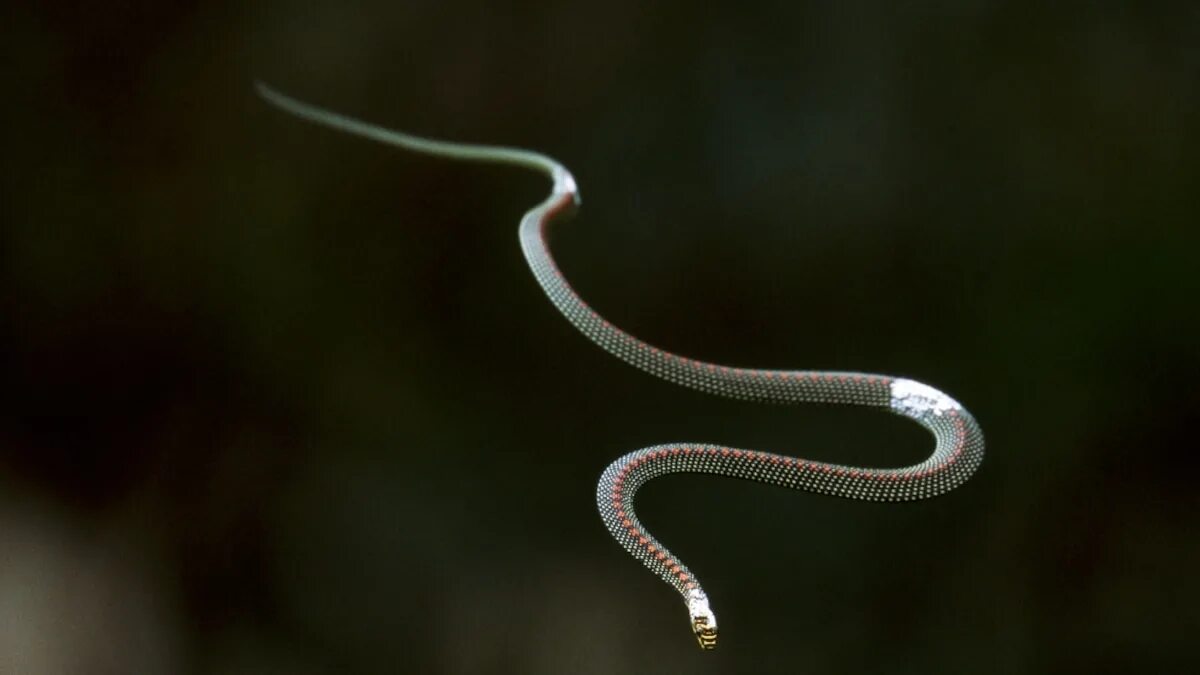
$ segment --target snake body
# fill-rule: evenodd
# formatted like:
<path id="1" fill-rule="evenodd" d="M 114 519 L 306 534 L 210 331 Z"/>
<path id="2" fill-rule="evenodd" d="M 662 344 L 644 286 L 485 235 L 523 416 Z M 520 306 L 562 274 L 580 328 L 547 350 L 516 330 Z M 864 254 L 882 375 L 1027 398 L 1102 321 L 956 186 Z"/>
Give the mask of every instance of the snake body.
<path id="1" fill-rule="evenodd" d="M 552 257 L 546 238 L 547 228 L 572 214 L 580 202 L 575 180 L 562 164 L 544 155 L 521 149 L 437 141 L 381 128 L 292 99 L 260 83 L 257 90 L 267 101 L 296 116 L 334 129 L 413 151 L 460 160 L 511 164 L 545 173 L 552 181 L 551 195 L 524 214 L 519 227 L 520 244 L 533 275 L 555 307 L 584 335 L 619 359 L 664 380 L 715 395 L 770 404 L 822 403 L 877 408 L 907 417 L 933 433 L 934 451 L 925 461 L 904 468 L 874 468 L 847 466 L 719 445 L 683 443 L 651 446 L 623 455 L 603 471 L 596 492 L 597 505 L 605 526 L 622 547 L 680 593 L 687 607 L 692 629 L 702 649 L 715 648 L 718 633 L 717 621 L 703 589 L 689 568 L 649 533 L 633 511 L 637 489 L 654 477 L 675 473 L 715 474 L 851 499 L 885 502 L 909 501 L 932 497 L 952 489 L 967 479 L 982 461 L 985 440 L 975 420 L 958 402 L 934 388 L 908 379 L 854 372 L 745 369 L 694 360 L 656 348 L 612 325 L 580 298 L 566 280 Z"/>

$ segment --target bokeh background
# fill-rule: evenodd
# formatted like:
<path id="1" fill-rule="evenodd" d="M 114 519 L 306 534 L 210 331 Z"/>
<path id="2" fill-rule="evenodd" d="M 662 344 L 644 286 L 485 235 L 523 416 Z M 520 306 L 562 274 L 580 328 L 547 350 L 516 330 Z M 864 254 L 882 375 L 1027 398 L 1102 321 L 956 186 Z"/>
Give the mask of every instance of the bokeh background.
<path id="1" fill-rule="evenodd" d="M 1200 358 L 1195 342 L 1200 159 L 1200 13 L 1194 3 L 870 2 L 827 3 L 545 2 L 514 7 L 487 1 L 17 3 L 2 10 L 4 68 L 0 363 L 0 673 L 483 673 L 1184 673 L 1200 618 L 1196 435 Z M 585 298 L 615 323 L 664 348 L 740 366 L 865 370 L 912 377 L 949 391 L 979 418 L 990 445 L 981 471 L 959 490 L 930 502 L 897 506 L 855 503 L 706 477 L 662 478 L 642 493 L 643 520 L 701 576 L 721 620 L 722 645 L 714 654 L 697 651 L 677 596 L 610 541 L 593 508 L 594 482 L 607 463 L 634 448 L 673 440 L 732 444 L 846 463 L 902 466 L 929 451 L 923 431 L 897 418 L 858 410 L 765 408 L 682 391 L 621 364 L 584 340 L 551 308 L 525 268 L 515 239 L 518 217 L 547 191 L 540 177 L 407 155 L 295 121 L 255 98 L 253 79 L 342 112 L 434 136 L 537 147 L 570 165 L 582 187 L 584 210 L 554 236 L 561 266 Z"/>

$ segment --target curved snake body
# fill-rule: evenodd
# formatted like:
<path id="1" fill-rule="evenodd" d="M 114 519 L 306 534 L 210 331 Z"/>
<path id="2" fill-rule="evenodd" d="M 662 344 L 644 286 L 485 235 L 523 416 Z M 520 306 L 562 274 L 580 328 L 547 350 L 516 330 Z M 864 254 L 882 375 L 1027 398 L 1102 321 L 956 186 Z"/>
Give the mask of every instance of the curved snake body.
<path id="1" fill-rule="evenodd" d="M 966 480 L 983 460 L 983 434 L 972 416 L 952 398 L 931 387 L 908 379 L 852 372 L 773 370 L 737 368 L 699 361 L 663 351 L 613 326 L 579 297 L 559 271 L 546 242 L 546 228 L 573 213 L 580 200 L 575 181 L 563 165 L 544 155 L 522 149 L 443 142 L 384 129 L 296 101 L 259 83 L 258 90 L 265 99 L 294 115 L 332 128 L 410 150 L 454 159 L 512 164 L 546 173 L 553 182 L 550 196 L 523 215 L 519 229 L 520 242 L 531 271 L 553 304 L 580 332 L 614 356 L 659 378 L 715 395 L 772 404 L 824 403 L 878 408 L 910 418 L 933 433 L 935 450 L 924 462 L 901 468 L 869 468 L 840 465 L 745 449 L 689 443 L 657 445 L 628 453 L 603 470 L 595 496 L 602 520 L 612 535 L 626 550 L 679 592 L 688 608 L 693 631 L 702 649 L 714 648 L 717 638 L 717 622 L 706 595 L 691 571 L 644 527 L 634 512 L 634 498 L 639 488 L 651 478 L 672 473 L 709 473 L 852 499 L 889 502 L 918 500 L 944 493 Z"/>

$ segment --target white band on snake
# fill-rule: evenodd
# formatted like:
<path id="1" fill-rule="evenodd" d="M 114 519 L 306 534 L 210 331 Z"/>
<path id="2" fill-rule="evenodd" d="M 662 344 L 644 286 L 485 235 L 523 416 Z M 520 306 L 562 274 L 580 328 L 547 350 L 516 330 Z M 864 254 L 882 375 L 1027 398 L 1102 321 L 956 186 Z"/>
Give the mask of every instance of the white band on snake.
<path id="1" fill-rule="evenodd" d="M 908 467 L 883 469 L 839 465 L 744 449 L 688 443 L 658 445 L 631 452 L 612 463 L 601 476 L 597 490 L 597 504 L 604 523 L 616 540 L 631 554 L 680 593 L 687 607 L 692 629 L 701 647 L 709 650 L 717 645 L 717 622 L 705 594 L 692 572 L 644 528 L 633 510 L 636 491 L 651 478 L 672 473 L 711 473 L 857 500 L 894 502 L 923 499 L 943 493 L 965 481 L 981 463 L 985 446 L 982 433 L 972 416 L 955 400 L 933 388 L 911 380 L 853 372 L 759 370 L 729 367 L 690 359 L 655 348 L 607 322 L 576 294 L 556 266 L 545 239 L 548 226 L 572 214 L 580 201 L 575 181 L 564 166 L 545 155 L 520 149 L 436 141 L 384 129 L 305 104 L 258 83 L 258 92 L 268 101 L 298 117 L 342 131 L 409 150 L 453 159 L 511 164 L 546 173 L 554 183 L 549 197 L 526 213 L 518 226 L 521 246 L 534 276 L 556 308 L 583 334 L 611 354 L 651 374 L 683 386 L 731 398 L 777 404 L 819 403 L 875 407 L 912 419 L 933 433 L 934 451 L 925 461 Z"/>

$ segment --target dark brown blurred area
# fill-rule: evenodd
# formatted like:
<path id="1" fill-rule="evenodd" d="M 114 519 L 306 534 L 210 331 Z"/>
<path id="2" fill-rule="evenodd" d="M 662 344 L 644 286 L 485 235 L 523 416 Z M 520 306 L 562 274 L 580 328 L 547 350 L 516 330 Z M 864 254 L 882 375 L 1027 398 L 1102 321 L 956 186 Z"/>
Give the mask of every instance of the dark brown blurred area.
<path id="1" fill-rule="evenodd" d="M 1185 673 L 1200 612 L 1196 434 L 1200 356 L 1195 339 L 1200 163 L 1200 12 L 1193 3 L 759 3 L 387 2 L 344 3 L 37 3 L 0 10 L 5 84 L 0 182 L 0 673 L 524 673 Z M 515 241 L 518 218 L 547 188 L 538 177 L 403 154 L 295 121 L 254 97 L 253 80 L 338 111 L 425 135 L 533 147 L 566 162 L 581 184 L 583 210 L 554 234 L 562 268 L 586 299 L 615 323 L 667 350 L 743 366 L 856 370 L 909 376 L 946 390 L 975 414 L 989 441 L 984 466 L 964 487 L 930 502 L 895 507 L 840 501 L 707 477 L 664 478 L 644 491 L 642 518 L 703 580 L 723 626 L 720 649 L 699 653 L 676 595 L 611 542 L 593 509 L 594 482 L 608 462 L 639 446 L 686 441 L 732 444 L 838 462 L 897 466 L 923 457 L 928 439 L 904 421 L 859 410 L 762 408 L 679 390 L 620 364 L 575 334 L 534 285 Z"/>

